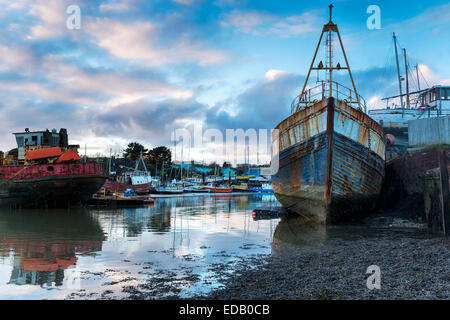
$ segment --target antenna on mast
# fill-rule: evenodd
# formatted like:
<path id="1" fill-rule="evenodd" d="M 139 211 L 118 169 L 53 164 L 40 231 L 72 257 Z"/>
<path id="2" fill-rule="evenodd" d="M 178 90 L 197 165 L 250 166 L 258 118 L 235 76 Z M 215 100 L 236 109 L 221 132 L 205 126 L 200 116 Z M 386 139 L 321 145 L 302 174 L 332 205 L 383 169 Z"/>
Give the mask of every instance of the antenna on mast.
<path id="1" fill-rule="evenodd" d="M 328 96 L 331 97 L 333 93 L 333 87 L 332 74 L 333 70 L 347 70 L 353 87 L 354 98 L 353 96 L 352 98 L 351 89 L 348 97 L 349 103 L 355 103 L 361 108 L 360 96 L 358 95 L 348 61 L 339 31 L 337 25 L 332 22 L 332 8 L 334 7 L 331 3 L 329 6 L 329 22 L 323 26 L 322 32 L 319 39 L 308 73 L 297 104 L 295 110 L 296 113 L 300 108 L 300 104 L 307 106 L 315 103 L 311 97 L 311 93 L 307 94 L 306 87 L 312 70 L 324 70 L 328 71 Z M 333 65 L 332 56 L 333 58 L 332 41 L 332 33 L 337 33 L 339 44 L 346 64 L 343 68 L 339 62 L 335 68 Z M 327 33 L 326 46 L 327 44 L 327 62 L 325 66 L 323 64 L 321 60 L 316 68 L 313 66 L 316 59 L 317 55 L 324 33 Z M 323 87 L 322 94 L 324 93 L 326 87 Z"/>

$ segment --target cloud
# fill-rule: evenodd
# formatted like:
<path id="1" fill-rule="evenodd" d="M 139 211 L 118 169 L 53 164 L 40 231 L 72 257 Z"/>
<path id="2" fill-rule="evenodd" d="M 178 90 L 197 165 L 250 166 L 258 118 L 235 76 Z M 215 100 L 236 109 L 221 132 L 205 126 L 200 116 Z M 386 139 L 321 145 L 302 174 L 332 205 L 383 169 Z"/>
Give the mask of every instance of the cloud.
<path id="1" fill-rule="evenodd" d="M 274 14 L 257 11 L 241 11 L 236 9 L 225 15 L 225 16 L 221 24 L 224 27 L 231 27 L 240 32 L 261 36 L 274 35 L 280 37 L 285 38 L 317 31 L 317 26 L 321 25 L 319 18 L 314 12 L 306 12 L 300 15 L 283 17 Z"/>
<path id="2" fill-rule="evenodd" d="M 445 4 L 429 8 L 425 10 L 419 14 L 409 19 L 398 22 L 393 23 L 387 26 L 388 29 L 400 31 L 406 33 L 410 33 L 421 32 L 427 28 L 431 28 L 447 26 L 448 27 L 441 30 L 446 33 L 450 24 L 450 3 Z"/>
<path id="3" fill-rule="evenodd" d="M 265 75 L 264 78 L 266 81 L 272 81 L 276 80 L 277 77 L 288 75 L 290 73 L 287 71 L 282 70 L 278 70 L 270 69 L 272 70 L 268 70 Z"/>
<path id="4" fill-rule="evenodd" d="M 21 92 L 31 94 L 41 99 L 45 99 L 49 101 L 64 103 L 76 103 L 91 107 L 111 107 L 126 102 L 130 102 L 145 98 L 159 99 L 176 98 L 187 98 L 193 96 L 193 92 L 168 83 L 158 75 L 145 75 L 129 72 L 117 72 L 106 70 L 86 70 L 77 66 L 66 63 L 59 55 L 48 55 L 36 62 L 32 75 L 18 82 L 16 78 L 10 79 L 0 79 L 1 86 L 0 90 L 8 90 L 16 93 Z M 37 59 L 27 57 L 10 60 L 18 64 L 24 59 Z"/>
<path id="5" fill-rule="evenodd" d="M 182 113 L 178 114 L 176 109 L 177 101 L 185 101 L 194 98 L 194 91 L 167 82 L 164 75 L 153 72 L 103 70 L 99 69 L 87 69 L 68 63 L 59 55 L 34 56 L 26 47 L 0 47 L 4 60 L 0 67 L 0 95 L 2 115 L 0 135 L 7 136 L 12 132 L 25 127 L 40 129 L 48 127 L 67 127 L 75 140 L 81 141 L 95 128 L 102 128 L 115 136 L 114 143 L 128 136 L 141 136 L 144 127 L 155 128 L 161 124 L 185 117 L 189 110 L 181 108 Z M 144 124 L 140 122 L 147 111 L 142 106 L 156 106 L 161 106 L 156 113 L 146 118 L 148 121 Z M 1 146 L 2 150 L 14 147 L 14 139 L 5 139 Z M 91 136 L 87 141 L 93 146 L 103 139 L 99 136 L 97 142 Z M 154 130 L 154 141 L 158 141 L 155 135 L 165 131 Z M 108 115 L 117 122 L 107 121 Z M 97 129 L 92 132 L 100 134 L 103 130 Z M 172 106 L 168 106 L 168 101 L 175 101 Z M 28 60 L 34 63 L 27 64 Z M 126 128 L 121 127 L 126 124 Z M 163 114 L 166 118 L 162 119 Z"/>
<path id="6" fill-rule="evenodd" d="M 137 8 L 137 5 L 140 0 L 121 0 L 117 1 L 109 1 L 108 3 L 104 3 L 100 4 L 99 8 L 101 12 L 120 12 L 129 11 Z"/>
<path id="7" fill-rule="evenodd" d="M 170 144 L 170 136 L 174 129 L 188 125 L 190 120 L 198 119 L 206 108 L 203 104 L 199 103 L 192 97 L 187 99 L 168 99 L 156 102 L 150 102 L 143 99 L 129 103 L 125 103 L 112 109 L 105 110 L 93 116 L 90 121 L 94 133 L 98 136 L 134 136 L 155 143 L 166 144 Z"/>
<path id="8" fill-rule="evenodd" d="M 216 0 L 214 3 L 215 6 L 222 7 L 232 6 L 235 7 L 239 6 L 239 4 L 243 3 L 238 0 Z"/>
<path id="9" fill-rule="evenodd" d="M 424 64 L 419 64 L 418 66 L 419 74 L 420 72 L 419 79 L 420 79 L 422 84 L 422 88 L 423 88 L 425 84 L 429 86 L 442 85 L 447 86 L 445 85 L 450 85 L 450 77 L 444 77 L 440 75 L 436 72 L 432 70 L 431 69 L 430 67 Z"/>
<path id="10" fill-rule="evenodd" d="M 38 0 L 31 2 L 29 10 L 30 14 L 40 20 L 39 24 L 37 24 L 31 27 L 31 38 L 52 38 L 61 36 L 67 33 L 66 22 L 67 17 L 66 10 L 69 5 L 74 4 L 67 0 Z"/>
<path id="11" fill-rule="evenodd" d="M 222 130 L 229 128 L 240 128 L 244 129 L 253 128 L 257 129 L 266 128 L 270 129 L 275 127 L 279 122 L 289 115 L 290 111 L 290 104 L 297 93 L 296 92 L 304 79 L 305 77 L 284 71 L 278 70 L 269 70 L 260 81 L 250 87 L 240 94 L 235 98 L 231 98 L 220 102 L 206 112 L 207 117 L 205 123 L 210 127 Z"/>
<path id="12" fill-rule="evenodd" d="M 172 0 L 176 3 L 181 4 L 187 6 L 192 6 L 198 3 L 204 1 L 202 0 Z"/>
<path id="13" fill-rule="evenodd" d="M 159 29 L 156 25 L 149 22 L 139 21 L 131 23 L 127 23 L 104 18 L 91 19 L 86 21 L 85 26 L 86 32 L 93 37 L 96 44 L 107 51 L 115 57 L 132 61 L 139 63 L 144 63 L 148 66 L 162 66 L 170 64 L 178 64 L 184 62 L 196 62 L 201 66 L 205 66 L 224 63 L 228 58 L 226 54 L 219 50 L 213 50 L 204 48 L 200 45 L 192 42 L 187 39 L 177 39 L 169 45 L 164 46 L 158 43 L 158 39 L 161 35 Z"/>
<path id="14" fill-rule="evenodd" d="M 260 34 L 260 32 L 257 28 L 261 26 L 274 21 L 274 15 L 255 11 L 251 12 L 244 12 L 237 10 L 233 10 L 231 13 L 227 14 L 225 18 L 222 22 L 222 26 L 226 27 L 230 26 L 235 28 L 241 32 L 255 34 Z"/>
<path id="15" fill-rule="evenodd" d="M 2 57 L 0 60 L 0 72 L 11 71 L 22 71 L 30 69 L 35 62 L 35 60 L 33 56 L 25 47 L 17 45 L 9 46 L 4 45 L 0 45 L 0 56 Z"/>

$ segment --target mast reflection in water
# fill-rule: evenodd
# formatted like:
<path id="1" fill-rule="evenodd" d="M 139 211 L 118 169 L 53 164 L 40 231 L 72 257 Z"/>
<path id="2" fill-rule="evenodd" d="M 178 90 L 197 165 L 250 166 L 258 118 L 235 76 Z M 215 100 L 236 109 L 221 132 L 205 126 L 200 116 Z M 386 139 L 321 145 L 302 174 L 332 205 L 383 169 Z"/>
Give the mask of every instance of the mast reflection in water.
<path id="1" fill-rule="evenodd" d="M 151 298 L 163 298 L 175 293 L 187 297 L 200 293 L 205 293 L 220 286 L 219 278 L 226 272 L 230 275 L 240 258 L 261 254 L 270 254 L 273 233 L 279 220 L 254 221 L 251 217 L 252 209 L 263 206 L 279 205 L 272 195 L 220 195 L 216 196 L 201 195 L 190 197 L 159 198 L 149 207 L 126 209 L 103 209 L 97 208 L 70 210 L 48 210 L 0 211 L 0 299 L 51 299 L 74 298 L 90 299 L 109 298 L 130 298 L 130 287 L 148 291 Z M 227 266 L 228 270 L 211 267 L 219 264 Z M 70 285 L 74 277 L 79 287 Z"/>

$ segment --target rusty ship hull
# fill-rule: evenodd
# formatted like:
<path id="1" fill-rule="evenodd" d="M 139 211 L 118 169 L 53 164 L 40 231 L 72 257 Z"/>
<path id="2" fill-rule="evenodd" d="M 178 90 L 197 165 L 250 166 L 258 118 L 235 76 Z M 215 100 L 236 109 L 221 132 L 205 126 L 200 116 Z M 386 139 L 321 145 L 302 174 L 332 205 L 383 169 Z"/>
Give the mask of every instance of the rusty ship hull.
<path id="1" fill-rule="evenodd" d="M 107 177 L 103 172 L 103 165 L 100 163 L 68 163 L 66 164 L 40 164 L 29 166 L 6 166 L 0 167 L 0 206 L 43 207 L 65 207 L 68 205 L 79 203 L 84 203 L 91 198 L 94 193 L 100 188 L 105 181 Z"/>
<path id="2" fill-rule="evenodd" d="M 330 97 L 298 111 L 280 123 L 276 128 L 277 136 L 273 138 L 274 147 L 279 153 L 279 170 L 272 178 L 274 194 L 284 207 L 305 217 L 320 223 L 334 223 L 359 217 L 375 208 L 380 194 L 384 173 L 385 136 L 380 126 L 365 113 L 348 105 L 344 102 Z"/>

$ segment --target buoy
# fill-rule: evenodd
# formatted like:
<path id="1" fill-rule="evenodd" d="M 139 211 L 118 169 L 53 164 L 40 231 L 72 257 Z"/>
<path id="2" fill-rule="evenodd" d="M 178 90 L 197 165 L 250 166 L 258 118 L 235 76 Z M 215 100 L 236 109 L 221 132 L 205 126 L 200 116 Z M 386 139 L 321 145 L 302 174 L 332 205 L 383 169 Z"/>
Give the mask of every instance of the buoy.
<path id="1" fill-rule="evenodd" d="M 386 146 L 389 147 L 390 147 L 395 144 L 395 137 L 391 134 L 386 134 Z"/>

